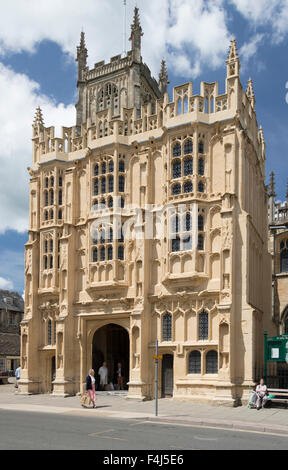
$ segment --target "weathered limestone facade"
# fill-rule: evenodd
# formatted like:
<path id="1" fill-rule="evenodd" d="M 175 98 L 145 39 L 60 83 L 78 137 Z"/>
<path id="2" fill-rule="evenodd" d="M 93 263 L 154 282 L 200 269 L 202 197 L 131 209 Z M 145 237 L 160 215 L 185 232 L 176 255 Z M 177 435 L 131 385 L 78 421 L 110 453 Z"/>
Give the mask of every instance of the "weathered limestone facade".
<path id="1" fill-rule="evenodd" d="M 235 404 L 247 396 L 248 387 L 253 384 L 255 368 L 263 363 L 263 329 L 273 332 L 271 313 L 271 257 L 268 252 L 267 197 L 265 186 L 265 146 L 263 133 L 256 120 L 254 95 L 251 80 L 245 93 L 242 88 L 239 76 L 240 66 L 235 40 L 231 42 L 227 65 L 226 92 L 218 94 L 218 83 L 201 83 L 200 95 L 194 94 L 191 82 L 174 88 L 171 103 L 167 94 L 168 75 L 163 61 L 158 84 L 152 77 L 141 56 L 141 30 L 137 8 L 131 33 L 132 49 L 125 58 L 113 57 L 109 64 L 97 63 L 92 71 L 86 66 L 87 54 L 83 33 L 77 52 L 79 100 L 77 104 L 77 126 L 63 129 L 62 138 L 54 138 L 54 127 L 46 128 L 39 108 L 33 126 L 33 162 L 30 170 L 30 227 L 26 253 L 25 319 L 22 323 L 22 361 L 21 392 L 28 393 L 52 392 L 61 395 L 74 394 L 83 389 L 86 375 L 91 365 L 98 364 L 97 353 L 101 348 L 111 365 L 116 358 L 111 351 L 116 346 L 115 354 L 121 354 L 120 340 L 113 341 L 98 334 L 113 323 L 127 332 L 128 354 L 125 370 L 129 369 L 129 397 L 153 398 L 154 392 L 154 347 L 157 338 L 161 355 L 159 395 L 172 393 L 175 398 L 196 399 Z M 114 224 L 104 234 L 102 218 L 113 213 L 129 229 L 115 238 Z M 132 236 L 140 233 L 152 224 L 152 236 Z M 170 217 L 168 205 L 185 212 Z M 167 210 L 159 224 L 157 216 L 164 206 Z M 146 205 L 153 205 L 152 216 L 145 211 Z M 162 229 L 162 236 L 155 236 L 156 227 Z M 98 231 L 90 232 L 99 221 Z"/>

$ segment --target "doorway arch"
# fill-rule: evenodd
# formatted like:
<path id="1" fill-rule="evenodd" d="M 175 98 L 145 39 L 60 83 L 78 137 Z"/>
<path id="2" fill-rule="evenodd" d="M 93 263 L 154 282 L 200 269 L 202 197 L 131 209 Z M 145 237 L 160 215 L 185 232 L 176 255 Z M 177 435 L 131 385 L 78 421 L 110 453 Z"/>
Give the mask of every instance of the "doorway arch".
<path id="1" fill-rule="evenodd" d="M 124 327 L 113 323 L 109 323 L 95 331 L 92 342 L 92 367 L 95 371 L 96 382 L 99 386 L 99 380 L 98 371 L 104 361 L 107 363 L 108 373 L 108 383 L 112 382 L 115 386 L 117 383 L 116 370 L 118 362 L 121 363 L 124 374 L 124 389 L 128 389 L 127 383 L 129 382 L 129 335 L 127 331 Z"/>

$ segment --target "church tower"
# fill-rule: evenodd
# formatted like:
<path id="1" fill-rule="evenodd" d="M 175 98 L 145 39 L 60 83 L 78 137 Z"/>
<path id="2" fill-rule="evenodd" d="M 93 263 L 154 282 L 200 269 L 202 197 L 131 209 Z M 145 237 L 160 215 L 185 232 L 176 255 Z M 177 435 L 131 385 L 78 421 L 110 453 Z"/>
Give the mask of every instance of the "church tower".
<path id="1" fill-rule="evenodd" d="M 30 210 L 29 239 L 25 247 L 25 311 L 22 328 L 20 393 L 48 393 L 65 396 L 84 392 L 87 373 L 91 367 L 97 372 L 105 359 L 112 379 L 118 362 L 122 364 L 128 398 L 149 399 L 155 397 L 154 354 L 157 340 L 161 357 L 159 395 L 187 399 L 236 405 L 247 399 L 263 367 L 263 332 L 274 333 L 271 312 L 271 258 L 268 251 L 267 200 L 265 181 L 265 143 L 263 130 L 256 120 L 255 96 L 251 79 L 245 91 L 240 80 L 240 64 L 235 39 L 231 43 L 228 56 L 225 93 L 219 94 L 219 82 L 201 82 L 199 91 L 194 92 L 192 82 L 176 85 L 169 100 L 167 64 L 162 60 L 158 83 L 142 59 L 141 46 L 143 33 L 138 9 L 135 8 L 131 32 L 131 49 L 124 57 L 117 55 L 108 62 L 97 62 L 91 70 L 87 65 L 88 54 L 83 31 L 77 51 L 78 81 L 77 121 L 75 126 L 62 128 L 62 135 L 56 138 L 53 126 L 45 127 L 41 109 L 37 109 L 33 127 L 33 156 L 30 174 Z M 271 180 L 270 199 L 275 194 Z"/>
<path id="2" fill-rule="evenodd" d="M 141 39 L 143 35 L 142 28 L 140 22 L 139 9 L 135 7 L 133 22 L 131 26 L 131 34 L 130 39 L 132 48 L 124 58 L 119 55 L 112 57 L 108 65 L 103 61 L 96 63 L 91 71 L 87 66 L 87 51 L 84 38 L 84 32 L 81 33 L 81 38 L 80 45 L 77 49 L 78 73 L 78 83 L 79 99 L 76 105 L 77 115 L 77 126 L 79 127 L 89 119 L 93 122 L 95 122 L 96 113 L 109 109 L 109 116 L 114 119 L 121 117 L 123 108 L 130 109 L 135 109 L 135 117 L 139 118 L 141 113 L 141 106 L 148 102 L 154 109 L 156 101 L 161 95 L 157 81 L 152 77 L 149 69 L 142 59 L 141 52 Z"/>

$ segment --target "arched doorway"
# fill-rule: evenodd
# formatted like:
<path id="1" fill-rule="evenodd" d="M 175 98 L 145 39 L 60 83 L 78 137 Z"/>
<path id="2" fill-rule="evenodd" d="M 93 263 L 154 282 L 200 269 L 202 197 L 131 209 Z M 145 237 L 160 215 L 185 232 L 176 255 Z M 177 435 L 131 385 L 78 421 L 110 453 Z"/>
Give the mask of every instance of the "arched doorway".
<path id="1" fill-rule="evenodd" d="M 97 386 L 99 382 L 98 370 L 102 365 L 104 361 L 107 363 L 108 373 L 108 381 L 113 383 L 115 386 L 117 382 L 115 374 L 118 362 L 122 363 L 122 368 L 124 372 L 124 389 L 128 389 L 127 383 L 129 382 L 129 334 L 124 328 L 116 324 L 107 324 L 95 332 L 92 344 L 92 366 L 95 371 Z"/>

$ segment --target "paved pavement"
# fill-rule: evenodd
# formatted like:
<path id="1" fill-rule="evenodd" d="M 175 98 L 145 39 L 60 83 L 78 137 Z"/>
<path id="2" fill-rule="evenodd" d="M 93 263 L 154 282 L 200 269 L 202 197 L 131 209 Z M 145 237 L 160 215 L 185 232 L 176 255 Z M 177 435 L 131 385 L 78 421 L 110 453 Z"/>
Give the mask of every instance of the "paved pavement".
<path id="1" fill-rule="evenodd" d="M 152 423 L 146 420 L 125 419 L 101 417 L 98 415 L 97 419 L 88 419 L 81 415 L 62 414 L 12 411 L 6 411 L 0 410 L 0 449 L 27 450 L 82 450 L 86 449 L 95 450 L 107 450 L 103 456 L 116 455 L 116 451 L 130 450 L 125 455 L 130 456 L 132 450 L 149 450 L 148 454 L 153 454 L 157 456 L 159 450 L 164 450 L 172 453 L 184 450 L 255 450 L 285 450 L 288 446 L 288 436 L 271 435 L 263 433 L 209 428 L 170 424 L 164 426 L 159 423 Z M 184 462 L 191 465 L 190 456 L 184 455 Z M 99 466 L 103 462 L 96 456 L 95 464 Z M 148 463 L 147 460 L 141 463 Z"/>
<path id="2" fill-rule="evenodd" d="M 155 401 L 144 402 L 126 399 L 126 394 L 110 394 L 106 392 L 97 393 L 96 409 L 85 409 L 81 408 L 78 397 L 61 398 L 50 395 L 20 395 L 16 393 L 13 384 L 0 386 L 0 410 L 35 412 L 77 416 L 122 419 L 140 419 L 152 422 L 179 424 L 185 424 L 197 426 L 205 426 L 232 429 L 256 431 L 264 433 L 276 433 L 288 436 L 288 409 L 275 408 L 260 410 L 249 409 L 245 406 L 234 408 L 204 404 L 192 403 L 188 401 L 175 401 L 171 399 L 159 399 L 159 416 L 155 417 L 154 411 L 155 407 Z"/>

